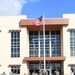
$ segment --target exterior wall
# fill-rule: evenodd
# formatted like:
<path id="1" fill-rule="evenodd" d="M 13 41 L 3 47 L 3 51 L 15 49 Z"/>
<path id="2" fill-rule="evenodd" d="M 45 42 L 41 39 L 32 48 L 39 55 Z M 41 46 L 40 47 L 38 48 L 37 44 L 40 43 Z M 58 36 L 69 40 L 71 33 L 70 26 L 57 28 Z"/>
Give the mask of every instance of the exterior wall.
<path id="1" fill-rule="evenodd" d="M 62 31 L 63 29 L 63 55 L 66 56 L 66 60 L 64 62 L 64 75 L 70 75 L 70 66 L 67 65 L 71 64 L 75 64 L 75 57 L 70 57 L 70 31 L 69 33 L 68 29 L 75 28 L 75 14 L 65 14 L 64 13 L 63 18 L 69 18 L 69 25 L 66 27 L 67 26 L 63 27 Z"/>
<path id="2" fill-rule="evenodd" d="M 0 69 L 0 73 L 1 75 L 4 71 L 6 74 L 10 74 L 9 73 L 11 70 L 11 66 L 10 68 L 9 64 L 13 65 L 11 64 L 21 64 L 20 68 L 21 72 L 21 74 L 27 73 L 28 72 L 27 67 L 27 66 L 26 62 L 23 62 L 24 57 L 27 56 L 28 56 L 28 37 L 27 28 L 25 27 L 23 28 L 19 26 L 19 23 L 21 19 L 26 19 L 26 16 L 22 15 L 24 16 L 1 16 L 0 19 L 0 31 L 1 29 L 0 36 L 0 66 L 1 64 Z M 21 30 L 20 35 L 20 41 L 21 39 L 20 44 L 20 58 L 11 58 L 11 32 L 8 31 L 10 30 Z"/>
<path id="3" fill-rule="evenodd" d="M 29 57 L 29 52 L 28 54 L 29 50 L 29 40 L 28 36 L 29 38 L 28 29 L 25 27 L 21 27 L 20 28 L 19 23 L 21 19 L 26 19 L 26 16 L 3 16 L 1 17 L 0 18 L 0 31 L 1 29 L 0 36 L 0 66 L 1 64 L 0 69 L 0 73 L 1 75 L 4 71 L 6 74 L 9 74 L 10 70 L 11 72 L 11 67 L 8 65 L 12 64 L 10 65 L 15 64 L 13 65 L 18 64 L 20 64 L 21 65 L 20 70 L 21 74 L 28 74 L 29 64 L 28 66 L 27 62 L 23 61 L 24 57 Z M 68 29 L 73 28 L 75 27 L 75 23 L 74 18 L 75 20 L 75 15 L 73 14 L 74 15 L 67 14 L 69 15 L 65 14 L 64 13 L 63 18 L 69 18 L 69 25 L 67 26 L 63 26 L 61 29 L 61 37 L 62 35 L 61 40 L 61 51 L 62 49 L 61 53 L 63 57 L 64 55 L 66 58 L 66 59 L 63 64 L 64 75 L 70 75 L 70 66 L 67 65 L 72 64 L 73 64 L 75 63 L 75 59 L 74 57 L 70 57 L 70 34 L 68 30 Z M 21 39 L 20 44 L 20 58 L 11 58 L 11 32 L 8 31 L 10 30 L 21 30 L 20 35 L 20 41 Z"/>

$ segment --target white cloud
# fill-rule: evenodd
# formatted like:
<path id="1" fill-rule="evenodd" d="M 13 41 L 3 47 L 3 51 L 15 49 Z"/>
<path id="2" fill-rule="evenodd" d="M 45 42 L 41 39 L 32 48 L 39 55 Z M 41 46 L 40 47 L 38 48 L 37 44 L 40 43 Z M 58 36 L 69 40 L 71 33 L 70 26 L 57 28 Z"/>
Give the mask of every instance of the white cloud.
<path id="1" fill-rule="evenodd" d="M 24 4 L 27 3 L 27 0 L 0 0 L 0 15 L 20 15 L 21 14 L 21 10 Z"/>
<path id="2" fill-rule="evenodd" d="M 23 5 L 29 1 L 32 2 L 39 2 L 41 0 L 0 0 L 0 16 L 4 16 L 13 15 L 20 15 L 21 13 L 21 12 Z"/>

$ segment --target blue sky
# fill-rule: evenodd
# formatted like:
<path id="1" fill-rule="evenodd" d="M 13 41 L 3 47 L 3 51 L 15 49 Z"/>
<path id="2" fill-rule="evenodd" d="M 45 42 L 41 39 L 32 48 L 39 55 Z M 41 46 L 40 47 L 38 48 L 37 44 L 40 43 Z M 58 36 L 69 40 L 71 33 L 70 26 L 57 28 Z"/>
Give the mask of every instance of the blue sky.
<path id="1" fill-rule="evenodd" d="M 28 18 L 35 18 L 40 16 L 40 14 L 41 16 L 43 12 L 44 13 L 46 18 L 58 18 L 62 16 L 62 14 L 75 14 L 75 0 L 33 0 L 29 1 L 25 4 L 24 5 L 21 11 L 22 15 L 26 14 Z"/>
<path id="2" fill-rule="evenodd" d="M 35 18 L 39 17 L 44 13 L 45 14 L 45 18 L 58 18 L 62 17 L 62 14 L 75 14 L 75 0 L 0 0 L 0 16 L 7 16 L 22 15 L 26 15 L 28 19 L 29 18 Z"/>

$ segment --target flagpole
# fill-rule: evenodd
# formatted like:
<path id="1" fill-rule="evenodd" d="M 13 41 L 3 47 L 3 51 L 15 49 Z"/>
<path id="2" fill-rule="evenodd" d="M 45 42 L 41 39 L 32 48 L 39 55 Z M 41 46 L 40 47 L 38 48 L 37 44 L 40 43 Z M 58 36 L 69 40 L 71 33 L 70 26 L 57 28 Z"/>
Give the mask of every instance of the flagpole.
<path id="1" fill-rule="evenodd" d="M 46 63 L 45 52 L 45 21 L 44 17 L 45 17 L 43 13 L 43 39 L 44 51 L 44 71 L 46 71 Z"/>

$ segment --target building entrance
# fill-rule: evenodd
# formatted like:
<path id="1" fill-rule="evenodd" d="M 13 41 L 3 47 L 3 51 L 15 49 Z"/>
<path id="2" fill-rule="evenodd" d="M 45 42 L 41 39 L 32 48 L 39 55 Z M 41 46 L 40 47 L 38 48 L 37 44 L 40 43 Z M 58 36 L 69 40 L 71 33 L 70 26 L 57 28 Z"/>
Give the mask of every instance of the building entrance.
<path id="1" fill-rule="evenodd" d="M 60 74 L 61 74 L 62 71 L 61 70 L 62 66 L 60 62 L 59 63 L 57 62 L 52 62 L 54 63 L 50 62 L 46 62 L 46 68 L 48 75 L 55 75 L 55 71 L 56 73 L 57 69 Z M 39 63 L 29 63 L 29 69 L 30 75 L 32 75 L 33 72 L 37 73 L 37 75 L 38 75 L 40 70 L 43 71 L 44 67 L 44 66 L 43 62 Z"/>

